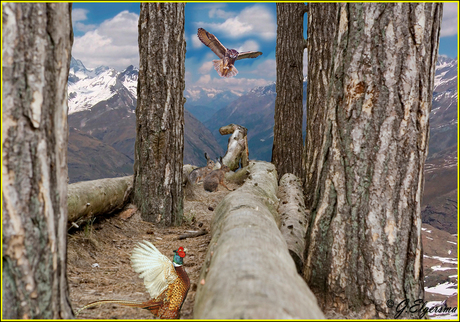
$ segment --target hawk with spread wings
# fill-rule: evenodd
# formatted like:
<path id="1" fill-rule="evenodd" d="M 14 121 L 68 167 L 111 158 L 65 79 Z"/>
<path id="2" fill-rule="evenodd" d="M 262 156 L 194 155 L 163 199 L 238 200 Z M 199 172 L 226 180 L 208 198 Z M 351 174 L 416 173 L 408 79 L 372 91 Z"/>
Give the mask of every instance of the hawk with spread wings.
<path id="1" fill-rule="evenodd" d="M 229 49 L 222 45 L 222 43 L 212 34 L 208 32 L 203 28 L 199 28 L 197 33 L 198 37 L 202 43 L 211 49 L 221 60 L 213 60 L 214 67 L 215 69 L 221 77 L 230 77 L 234 76 L 238 74 L 238 70 L 235 68 L 234 64 L 236 60 L 248 58 L 255 58 L 263 54 L 262 52 L 256 51 L 249 51 L 240 53 L 234 49 Z"/>

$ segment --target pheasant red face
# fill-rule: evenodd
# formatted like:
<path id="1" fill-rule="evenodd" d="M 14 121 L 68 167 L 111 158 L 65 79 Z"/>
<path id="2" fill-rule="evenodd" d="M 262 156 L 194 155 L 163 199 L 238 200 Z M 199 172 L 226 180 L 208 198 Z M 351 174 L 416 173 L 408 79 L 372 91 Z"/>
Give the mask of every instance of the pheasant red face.
<path id="1" fill-rule="evenodd" d="M 186 249 L 182 248 L 184 247 L 179 247 L 178 251 L 177 252 L 178 255 L 182 258 L 184 258 L 186 254 Z"/>

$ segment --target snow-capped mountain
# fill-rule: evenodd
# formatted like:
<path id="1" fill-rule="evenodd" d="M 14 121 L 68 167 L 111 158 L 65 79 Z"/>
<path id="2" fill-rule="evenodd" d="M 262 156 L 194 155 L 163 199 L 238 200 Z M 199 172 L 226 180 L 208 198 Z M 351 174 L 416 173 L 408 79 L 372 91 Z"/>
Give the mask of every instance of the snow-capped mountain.
<path id="1" fill-rule="evenodd" d="M 131 100 L 131 105 L 135 105 L 137 94 L 136 90 L 137 86 L 138 69 L 131 65 L 121 73 L 112 68 L 105 66 L 101 66 L 94 69 L 87 69 L 80 60 L 72 58 L 70 66 L 68 88 L 69 97 L 68 104 L 69 108 L 68 115 L 81 111 L 89 110 L 98 103 L 102 101 L 106 101 L 120 94 L 120 90 L 127 89 L 127 93 L 123 93 L 127 100 Z"/>
<path id="2" fill-rule="evenodd" d="M 137 85 L 139 70 L 131 65 L 121 72 L 107 66 L 103 66 L 93 69 L 86 68 L 82 62 L 72 58 L 69 74 L 68 86 L 69 100 L 68 98 L 69 112 L 68 122 L 70 130 L 69 139 L 69 172 L 70 182 L 95 179 L 126 174 L 126 163 L 108 162 L 114 166 L 110 169 L 105 160 L 123 160 L 127 159 L 132 162 L 128 167 L 132 170 L 132 163 L 134 159 L 134 147 L 136 132 L 136 120 L 135 111 L 137 104 Z M 204 157 L 204 151 L 212 158 L 223 155 L 222 150 L 211 133 L 196 119 L 189 112 L 185 110 L 184 162 L 196 165 L 204 165 L 206 161 Z M 92 163 L 85 159 L 86 154 Z M 101 163 L 105 167 L 100 167 Z"/>

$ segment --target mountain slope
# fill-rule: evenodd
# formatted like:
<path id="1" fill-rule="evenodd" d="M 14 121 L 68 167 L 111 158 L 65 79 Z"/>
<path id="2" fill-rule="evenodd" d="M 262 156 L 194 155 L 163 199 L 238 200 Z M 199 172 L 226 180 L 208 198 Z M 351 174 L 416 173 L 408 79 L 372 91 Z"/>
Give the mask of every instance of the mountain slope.
<path id="1" fill-rule="evenodd" d="M 69 114 L 68 118 L 69 128 L 73 128 L 90 135 L 93 140 L 100 140 L 98 147 L 105 147 L 102 143 L 112 147 L 132 163 L 128 174 L 132 174 L 132 165 L 134 158 L 134 149 L 136 133 L 136 119 L 135 110 L 137 103 L 137 89 L 138 69 L 130 66 L 120 73 L 108 67 L 102 66 L 92 70 L 86 68 L 81 61 L 72 59 L 69 77 Z M 213 158 L 224 154 L 211 133 L 194 117 L 187 111 L 185 111 L 184 120 L 185 136 L 184 145 L 184 162 L 196 165 L 203 165 L 207 162 L 204 157 L 205 151 Z M 98 178 L 103 174 L 88 162 L 83 162 L 80 156 L 69 152 L 69 175 L 72 182 L 76 180 L 93 180 L 92 170 Z M 71 132 L 69 136 L 69 145 L 84 151 L 89 145 L 78 136 Z M 104 164 L 107 168 L 107 177 L 120 176 L 127 173 L 124 169 L 116 176 L 118 165 Z M 91 147 L 97 146 L 93 141 Z"/>
<path id="2" fill-rule="evenodd" d="M 437 64 L 433 95 L 433 103 L 430 115 L 430 134 L 429 149 L 425 167 L 425 185 L 422 203 L 422 221 L 440 229 L 446 230 L 451 233 L 457 233 L 457 168 L 458 164 L 457 155 L 458 100 L 457 83 L 457 60 L 452 59 L 445 56 L 439 56 Z"/>
<path id="3" fill-rule="evenodd" d="M 69 134 L 68 155 L 68 167 L 69 183 L 73 183 L 81 181 L 122 176 L 133 174 L 133 161 L 125 155 L 119 152 L 109 145 L 106 144 L 86 133 L 82 132 L 75 128 L 70 128 Z"/>

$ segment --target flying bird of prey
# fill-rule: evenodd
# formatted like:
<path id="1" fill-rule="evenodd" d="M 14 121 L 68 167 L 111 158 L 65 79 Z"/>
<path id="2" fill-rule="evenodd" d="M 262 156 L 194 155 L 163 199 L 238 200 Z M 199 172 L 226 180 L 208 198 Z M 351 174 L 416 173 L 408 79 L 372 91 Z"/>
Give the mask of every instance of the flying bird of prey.
<path id="1" fill-rule="evenodd" d="M 235 61 L 238 60 L 248 58 L 255 58 L 261 55 L 263 52 L 255 51 L 249 51 L 240 53 L 234 49 L 229 49 L 222 45 L 222 43 L 212 34 L 208 32 L 203 28 L 199 28 L 197 33 L 198 37 L 202 43 L 210 48 L 221 60 L 213 60 L 214 68 L 221 77 L 231 77 L 237 75 L 238 71 L 234 65 Z"/>

